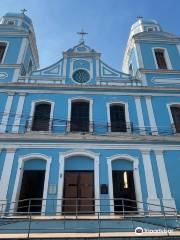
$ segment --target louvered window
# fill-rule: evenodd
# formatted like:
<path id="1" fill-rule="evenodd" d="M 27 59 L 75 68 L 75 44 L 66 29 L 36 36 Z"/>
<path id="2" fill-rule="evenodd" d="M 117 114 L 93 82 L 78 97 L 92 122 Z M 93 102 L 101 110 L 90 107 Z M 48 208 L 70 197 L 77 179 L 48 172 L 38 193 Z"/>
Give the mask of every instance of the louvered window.
<path id="1" fill-rule="evenodd" d="M 42 103 L 37 105 L 36 104 L 35 111 L 33 121 L 32 127 L 32 131 L 49 131 L 50 121 L 50 117 L 51 105 L 46 103 Z"/>
<path id="2" fill-rule="evenodd" d="M 111 132 L 125 132 L 127 131 L 125 115 L 125 109 L 123 105 L 111 105 L 110 107 L 110 111 L 111 127 Z"/>
<path id="3" fill-rule="evenodd" d="M 89 130 L 89 102 L 72 102 L 71 114 L 70 131 L 88 132 Z"/>
<path id="4" fill-rule="evenodd" d="M 159 69 L 167 69 L 167 63 L 166 62 L 164 50 L 160 49 L 156 49 L 155 51 L 155 55 L 157 63 Z"/>

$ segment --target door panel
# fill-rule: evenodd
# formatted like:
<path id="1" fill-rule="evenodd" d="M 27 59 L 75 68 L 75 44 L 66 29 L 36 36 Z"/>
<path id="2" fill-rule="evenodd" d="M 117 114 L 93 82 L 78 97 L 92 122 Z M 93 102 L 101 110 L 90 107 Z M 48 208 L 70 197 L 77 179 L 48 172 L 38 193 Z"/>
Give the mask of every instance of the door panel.
<path id="1" fill-rule="evenodd" d="M 113 178 L 113 182 L 114 202 L 114 208 L 115 212 L 130 211 L 137 211 L 136 198 L 135 189 L 134 184 L 133 171 L 124 171 L 126 170 L 117 171 L 113 170 L 112 172 Z M 135 200 L 136 201 L 131 201 L 131 200 Z"/>
<path id="2" fill-rule="evenodd" d="M 64 183 L 64 198 L 66 198 L 63 202 L 63 210 L 64 212 L 75 213 L 77 210 L 77 213 L 93 212 L 94 210 L 94 175 L 93 171 L 81 172 L 83 171 L 67 171 L 65 172 Z M 67 199 L 67 198 L 71 198 L 72 199 Z"/>

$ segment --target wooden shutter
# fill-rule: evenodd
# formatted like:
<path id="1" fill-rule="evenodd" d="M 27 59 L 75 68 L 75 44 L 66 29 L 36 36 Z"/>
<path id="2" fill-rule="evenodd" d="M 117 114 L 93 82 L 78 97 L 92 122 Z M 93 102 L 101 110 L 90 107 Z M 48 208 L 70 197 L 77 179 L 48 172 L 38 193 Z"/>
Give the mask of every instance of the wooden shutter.
<path id="1" fill-rule="evenodd" d="M 0 63 L 1 63 L 5 52 L 6 46 L 6 44 L 4 43 L 0 43 Z"/>
<path id="2" fill-rule="evenodd" d="M 177 133 L 180 133 L 180 107 L 174 107 L 176 106 L 172 107 L 171 108 L 171 112 L 173 117 L 175 128 Z"/>
<path id="3" fill-rule="evenodd" d="M 158 66 L 159 69 L 167 69 L 167 65 L 165 60 L 164 51 L 162 50 L 155 50 L 155 54 Z"/>
<path id="4" fill-rule="evenodd" d="M 112 105 L 111 107 L 110 105 L 110 110 L 111 126 L 111 131 L 114 132 L 125 132 L 127 131 L 126 126 L 125 111 L 124 106 L 118 105 Z"/>

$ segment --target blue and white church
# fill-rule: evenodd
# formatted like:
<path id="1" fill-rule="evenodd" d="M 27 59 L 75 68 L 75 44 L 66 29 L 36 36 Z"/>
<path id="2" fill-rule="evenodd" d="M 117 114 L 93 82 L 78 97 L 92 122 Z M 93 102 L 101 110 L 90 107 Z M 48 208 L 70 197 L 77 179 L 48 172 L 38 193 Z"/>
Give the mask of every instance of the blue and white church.
<path id="1" fill-rule="evenodd" d="M 154 20 L 145 20 L 140 18 L 132 25 L 124 54 L 122 71 L 114 69 L 102 60 L 101 54 L 86 44 L 83 38 L 78 44 L 64 51 L 59 61 L 43 69 L 39 68 L 39 60 L 35 34 L 31 19 L 23 12 L 21 13 L 7 13 L 0 20 L 0 172 L 0 216 L 24 216 L 28 214 L 46 216 L 94 216 L 125 216 L 143 217 L 146 213 L 157 217 L 167 213 L 172 215 L 180 213 L 180 190 L 179 185 L 180 177 L 180 38 L 163 30 L 159 23 Z"/>

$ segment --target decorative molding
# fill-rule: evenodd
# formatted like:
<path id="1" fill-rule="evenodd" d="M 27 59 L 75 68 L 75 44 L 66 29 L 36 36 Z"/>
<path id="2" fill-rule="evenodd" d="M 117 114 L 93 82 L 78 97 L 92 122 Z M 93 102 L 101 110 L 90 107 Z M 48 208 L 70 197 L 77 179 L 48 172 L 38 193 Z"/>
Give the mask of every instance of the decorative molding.
<path id="1" fill-rule="evenodd" d="M 8 77 L 8 73 L 4 72 L 0 72 L 0 80 L 2 80 Z"/>

